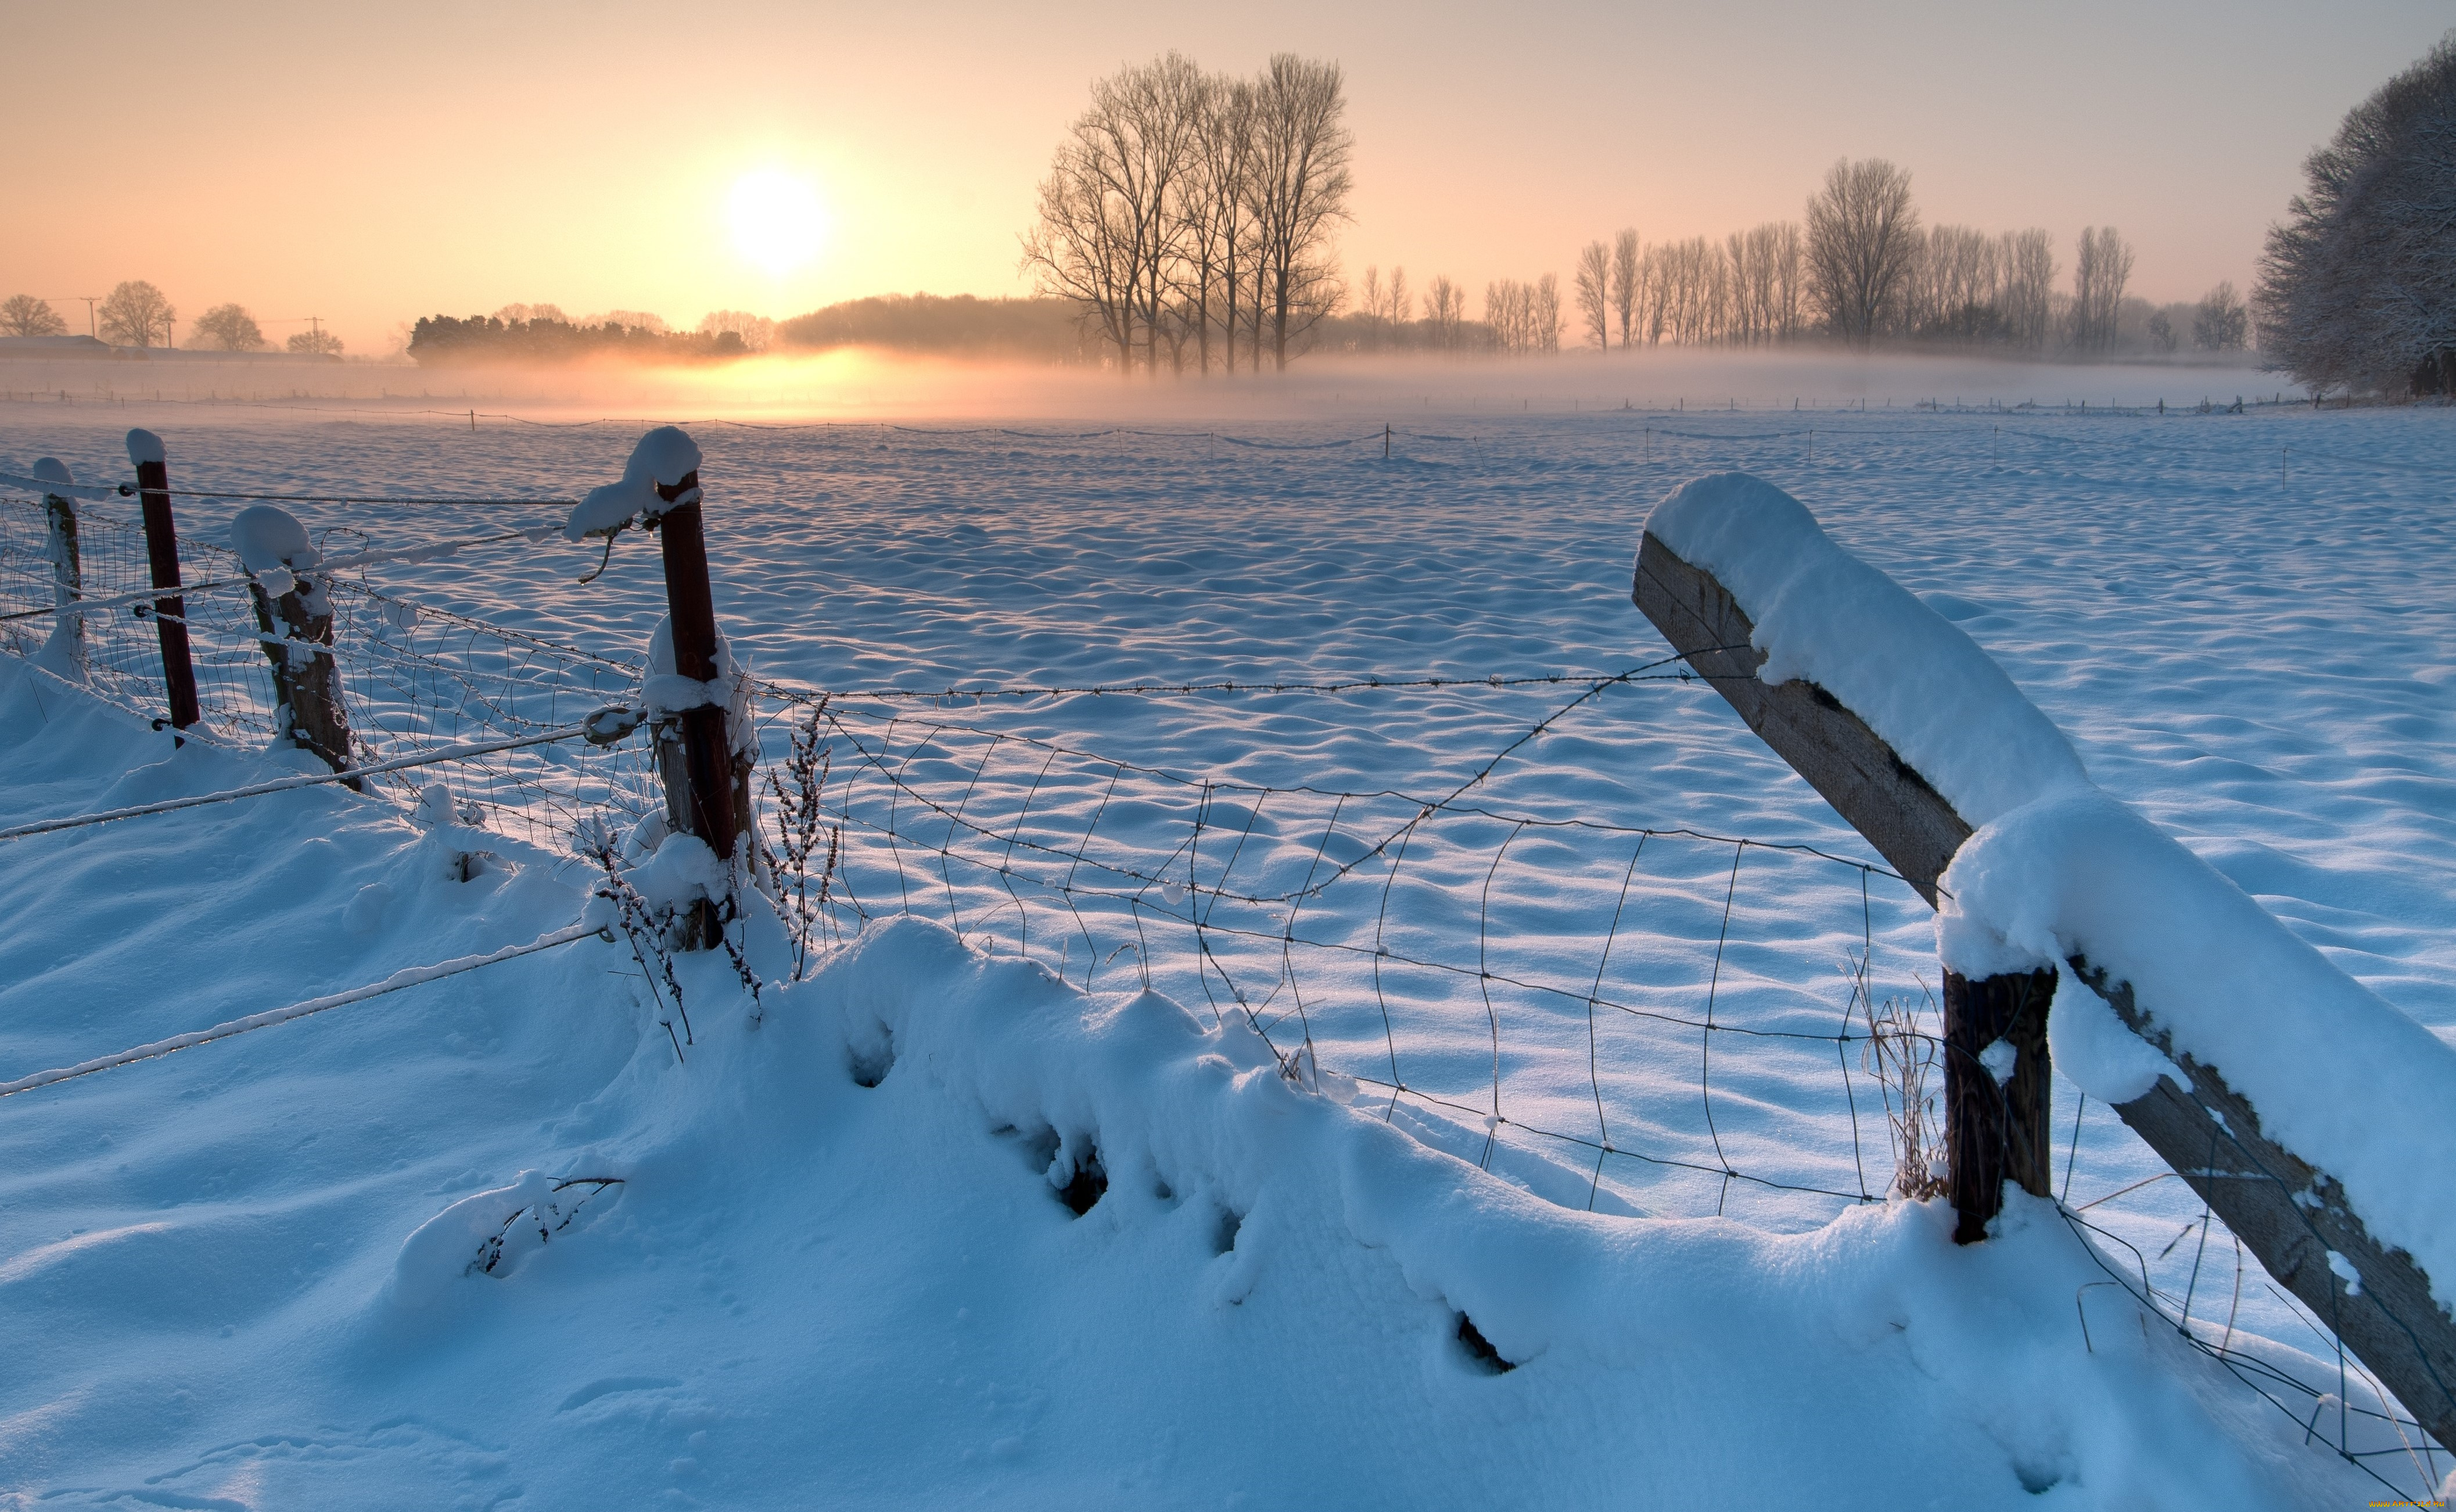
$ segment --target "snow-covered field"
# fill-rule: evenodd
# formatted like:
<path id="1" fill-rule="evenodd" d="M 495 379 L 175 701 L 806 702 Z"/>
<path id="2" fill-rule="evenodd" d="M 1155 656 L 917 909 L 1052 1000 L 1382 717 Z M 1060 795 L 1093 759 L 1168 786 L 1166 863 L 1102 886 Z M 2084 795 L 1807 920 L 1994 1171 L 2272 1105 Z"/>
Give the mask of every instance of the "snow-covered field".
<path id="1" fill-rule="evenodd" d="M 1934 968 L 1929 911 L 1700 684 L 1581 684 L 912 700 L 842 690 L 1618 674 L 1666 654 L 1627 595 L 1639 523 L 1679 480 L 1741 466 L 1795 493 L 1838 539 L 1961 624 L 2070 736 L 2097 783 L 2157 819 L 2382 996 L 2456 1042 L 2456 577 L 2446 413 L 1427 415 L 1382 440 L 1336 420 L 775 429 L 699 424 L 719 618 L 757 673 L 830 702 L 848 884 L 872 920 L 806 974 L 768 960 L 757 1021 L 725 960 L 686 960 L 686 1063 L 628 950 L 591 942 L 0 1102 L 0 1496 L 58 1505 L 1543 1504 L 1775 1502 L 2334 1505 L 2389 1496 L 2279 1409 L 2335 1418 L 2336 1355 L 2104 1110 L 2058 1093 L 2058 1151 L 2105 1265 L 2049 1206 L 2017 1203 L 1999 1241 L 1955 1251 L 1948 1213 L 1881 1201 L 1893 1158 L 1850 1018 L 1862 954 L 1873 997 L 1918 1005 Z M 539 935 L 579 917 L 593 872 L 546 843 L 438 828 L 324 788 L 6 844 L 5 1079 Z M 121 479 L 128 423 L 164 435 L 175 487 L 564 498 L 616 475 L 638 430 L 14 404 L 0 410 L 0 471 L 57 455 L 86 479 Z M 11 662 L 0 665 L 0 825 L 236 785 L 272 770 L 264 756 L 166 741 Z M 653 548 L 627 537 L 588 586 L 593 548 L 491 548 L 367 574 L 395 597 L 631 660 L 663 609 Z M 296 504 L 380 546 L 550 521 L 554 510 Z M 547 1241 L 464 1276 L 479 1242 L 537 1195 L 531 1174 L 617 1177 Z M 2234 1353 L 2231 1371 L 2110 1284 L 2110 1266 Z M 1077 1218 L 1053 1190 L 1096 1151 L 1108 1193 Z M 2447 1461 L 2365 1460 L 2405 1495 L 2434 1490 Z M 182 499 L 183 529 L 215 538 L 235 504 Z M 1320 1095 L 1292 1087 L 1273 1057 L 1311 1044 Z M 1461 1341 L 1461 1315 L 1516 1369 L 1496 1375 Z M 771 765 L 804 706 L 766 705 Z M 1456 811 L 1408 822 L 1507 752 Z M 481 843 L 500 858 L 464 882 L 452 857 Z"/>

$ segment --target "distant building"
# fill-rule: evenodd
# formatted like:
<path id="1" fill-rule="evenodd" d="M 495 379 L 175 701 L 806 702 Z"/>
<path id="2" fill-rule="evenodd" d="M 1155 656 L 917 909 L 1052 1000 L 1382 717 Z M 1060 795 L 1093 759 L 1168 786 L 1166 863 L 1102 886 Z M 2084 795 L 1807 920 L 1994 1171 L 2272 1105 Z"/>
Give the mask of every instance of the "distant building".
<path id="1" fill-rule="evenodd" d="M 112 358 L 120 350 L 92 337 L 60 336 L 37 337 L 0 337 L 0 358 Z"/>

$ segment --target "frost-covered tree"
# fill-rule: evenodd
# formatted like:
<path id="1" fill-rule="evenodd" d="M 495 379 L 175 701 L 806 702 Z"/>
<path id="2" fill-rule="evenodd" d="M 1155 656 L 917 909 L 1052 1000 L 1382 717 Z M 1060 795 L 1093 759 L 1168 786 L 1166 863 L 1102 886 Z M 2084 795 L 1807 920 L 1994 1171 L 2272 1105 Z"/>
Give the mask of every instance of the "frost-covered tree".
<path id="1" fill-rule="evenodd" d="M 103 337 L 118 345 L 144 348 L 169 343 L 176 312 L 165 296 L 147 280 L 131 280 L 118 283 L 96 308 Z"/>
<path id="2" fill-rule="evenodd" d="M 196 319 L 193 328 L 194 337 L 201 344 L 226 351 L 256 351 L 266 344 L 257 323 L 248 311 L 234 301 L 211 308 Z"/>
<path id="3" fill-rule="evenodd" d="M 0 335 L 14 337 L 43 337 L 64 335 L 67 328 L 64 320 L 46 300 L 30 295 L 20 294 L 11 296 L 0 305 Z"/>
<path id="4" fill-rule="evenodd" d="M 1919 248 L 1919 218 L 1911 195 L 1911 174 L 1886 160 L 1870 159 L 1839 162 L 1829 172 L 1824 187 L 1808 201 L 1806 258 L 1810 289 L 1832 333 L 1852 345 L 1866 346 L 1893 318 Z"/>
<path id="5" fill-rule="evenodd" d="M 2456 392 L 2456 32 L 2349 112 L 2333 139 L 2305 159 L 2306 192 L 2290 201 L 2286 221 L 2270 229 L 2254 296 L 2262 348 L 2275 364 L 2314 389 L 2359 388 L 2390 394 Z"/>

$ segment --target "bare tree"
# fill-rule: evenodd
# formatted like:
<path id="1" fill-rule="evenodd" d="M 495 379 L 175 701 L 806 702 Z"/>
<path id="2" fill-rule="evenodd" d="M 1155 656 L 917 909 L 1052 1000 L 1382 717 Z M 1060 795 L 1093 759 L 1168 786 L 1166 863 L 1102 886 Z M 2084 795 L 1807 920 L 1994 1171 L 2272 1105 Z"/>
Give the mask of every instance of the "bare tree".
<path id="1" fill-rule="evenodd" d="M 2195 308 L 2192 330 L 2195 347 L 2210 351 L 2241 350 L 2246 345 L 2248 337 L 2248 311 L 2230 281 L 2221 281 L 2207 293 Z M 2175 343 L 2170 340 L 2166 345 L 2170 351 Z"/>
<path id="2" fill-rule="evenodd" d="M 1257 171 L 1262 284 L 1262 314 L 1269 327 L 1274 364 L 1284 371 L 1292 343 L 1336 307 L 1341 296 L 1330 260 L 1330 241 L 1338 226 L 1350 217 L 1352 135 L 1343 125 L 1343 81 L 1340 66 L 1281 53 L 1273 55 L 1257 86 Z"/>
<path id="3" fill-rule="evenodd" d="M 2079 238 L 2071 320 L 2074 345 L 2085 352 L 2104 352 L 2114 345 L 2123 292 L 2134 261 L 2134 252 L 2112 227 L 2103 229 L 2086 228 Z"/>
<path id="4" fill-rule="evenodd" d="M 1610 299 L 1611 248 L 1599 239 L 1586 245 L 1579 254 L 1574 279 L 1575 299 L 1584 333 L 1589 344 L 1600 350 L 1608 350 L 1612 310 Z"/>
<path id="5" fill-rule="evenodd" d="M 2042 229 L 2034 228 L 2002 235 L 1997 248 L 2001 293 L 1999 303 L 2008 336 L 2016 346 L 2034 351 L 2043 349 L 2054 322 L 2054 281 L 2058 271 L 2052 235 Z"/>
<path id="6" fill-rule="evenodd" d="M 11 337 L 44 337 L 64 335 L 67 328 L 64 320 L 45 299 L 20 293 L 0 303 L 0 334 Z"/>
<path id="7" fill-rule="evenodd" d="M 1930 230 L 1922 270 L 1924 310 L 1914 334 L 1975 343 L 2001 336 L 2004 322 L 1999 309 L 2001 253 L 1999 241 L 1968 227 L 1939 225 Z"/>
<path id="8" fill-rule="evenodd" d="M 1765 254 L 1771 273 L 1770 317 L 1776 339 L 1787 341 L 1798 338 L 1804 331 L 1803 301 L 1805 287 L 1804 241 L 1798 224 L 1785 221 L 1769 225 Z"/>
<path id="9" fill-rule="evenodd" d="M 1838 162 L 1829 173 L 1823 189 L 1807 203 L 1807 259 L 1810 288 L 1833 333 L 1851 344 L 1866 347 L 1893 316 L 1917 247 L 1918 221 L 1908 173 L 1880 158 Z"/>
<path id="10" fill-rule="evenodd" d="M 131 280 L 118 283 L 96 308 L 103 337 L 118 345 L 145 348 L 170 340 L 176 311 L 156 287 L 144 280 Z"/>
<path id="11" fill-rule="evenodd" d="M 1541 276 L 1531 288 L 1529 305 L 1531 350 L 1549 356 L 1558 354 L 1563 325 L 1557 276 L 1547 273 Z"/>
<path id="12" fill-rule="evenodd" d="M 1638 313 L 1639 328 L 1648 345 L 1659 344 L 1668 331 L 1670 305 L 1671 259 L 1668 248 L 1659 243 L 1647 249 L 1641 260 L 1641 275 L 1638 284 Z"/>
<path id="13" fill-rule="evenodd" d="M 1530 323 L 1527 317 L 1527 290 L 1515 279 L 1502 278 L 1488 283 L 1485 293 L 1484 320 L 1496 349 L 1504 355 L 1522 355 L 1525 349 L 1526 336 Z"/>
<path id="14" fill-rule="evenodd" d="M 1036 223 L 1025 235 L 1023 265 L 1034 272 L 1037 292 L 1073 300 L 1104 342 L 1115 348 L 1120 375 L 1130 374 L 1137 324 L 1135 296 L 1140 268 L 1136 215 L 1112 188 L 1120 175 L 1108 149 L 1111 136 L 1088 113 L 1073 127 L 1054 153 L 1051 173 L 1039 186 Z"/>
<path id="15" fill-rule="evenodd" d="M 754 353 L 765 352 L 774 343 L 776 322 L 768 317 L 738 310 L 718 310 L 705 316 L 696 328 L 698 334 L 713 337 L 730 333 L 738 337 L 747 350 Z"/>
<path id="16" fill-rule="evenodd" d="M 1414 300 L 1403 266 L 1394 266 L 1386 284 L 1383 298 L 1382 313 L 1395 338 L 1413 318 Z"/>
<path id="17" fill-rule="evenodd" d="M 1616 235 L 1612 250 L 1608 299 L 1618 329 L 1621 346 L 1625 349 L 1632 344 L 1641 292 L 1641 243 L 1637 231 L 1626 227 Z"/>
<path id="18" fill-rule="evenodd" d="M 1445 276 L 1437 275 L 1426 288 L 1426 318 L 1432 344 L 1438 350 L 1454 353 L 1461 344 L 1464 320 L 1463 293 Z"/>
<path id="19" fill-rule="evenodd" d="M 256 351 L 266 344 L 257 322 L 247 310 L 234 302 L 213 307 L 194 322 L 194 336 L 207 345 L 225 351 Z"/>
<path id="20" fill-rule="evenodd" d="M 1181 256 L 1186 266 L 1180 280 L 1188 286 L 1189 317 L 1197 336 L 1198 370 L 1209 373 L 1214 318 L 1225 337 L 1222 357 L 1226 372 L 1236 371 L 1237 338 L 1254 263 L 1256 219 L 1253 213 L 1254 86 L 1249 81 L 1212 76 L 1198 81 L 1190 100 L 1197 116 L 1191 163 L 1177 182 L 1178 215 L 1188 227 Z"/>
<path id="21" fill-rule="evenodd" d="M 309 331 L 295 333 L 286 339 L 286 350 L 295 354 L 317 356 L 339 356 L 345 347 L 340 337 L 319 326 Z"/>

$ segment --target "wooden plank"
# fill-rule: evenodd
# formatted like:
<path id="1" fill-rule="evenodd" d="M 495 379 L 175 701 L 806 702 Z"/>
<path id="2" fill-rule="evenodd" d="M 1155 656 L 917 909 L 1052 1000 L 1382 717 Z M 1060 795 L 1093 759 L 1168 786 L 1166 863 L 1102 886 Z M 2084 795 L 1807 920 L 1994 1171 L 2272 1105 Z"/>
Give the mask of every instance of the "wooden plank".
<path id="1" fill-rule="evenodd" d="M 2229 1087 L 2220 1070 L 2177 1053 L 2137 1002 L 2131 987 L 2077 954 L 2070 964 L 2133 1029 L 2177 1062 L 2195 1084 L 2189 1094 L 2168 1078 L 2115 1112 L 2223 1219 L 2268 1273 L 2304 1302 L 2443 1446 L 2456 1450 L 2456 1323 L 2432 1298 L 2429 1279 L 2408 1256 L 2381 1244 L 2347 1204 L 2341 1182 L 2267 1136 L 2254 1107 Z M 1632 598 L 1679 653 L 1933 905 L 1936 881 L 1972 828 L 1873 731 L 1823 689 L 1799 682 L 1768 687 L 1753 675 L 1765 659 L 1749 647 L 1754 625 L 1720 582 L 1647 535 L 1640 549 Z M 2041 1132 L 2035 1120 L 2047 1095 L 2043 1002 L 2036 1018 L 2016 1010 L 2016 1088 L 2033 1074 L 2031 1038 L 2036 1038 L 2035 1082 L 2016 1093 L 2023 1100 L 1997 1135 L 2008 1175 L 2021 1181 Z M 1966 1134 L 1989 1115 L 1984 1108 L 1954 1108 L 1955 1066 L 1969 1057 L 1950 1048 L 1988 1032 L 1981 1016 L 2001 1016 L 2002 1003 L 1972 1003 L 1969 990 L 2033 980 L 2002 976 L 1947 991 L 1949 1120 Z M 2332 1250 L 2361 1277 L 2359 1292 L 2327 1262 Z M 1969 1094 L 1980 1093 L 1975 1077 L 1958 1083 Z M 1956 997 L 1966 1003 L 1960 1024 L 1952 1013 Z"/>
<path id="2" fill-rule="evenodd" d="M 2070 962 L 2077 975 L 2105 997 L 2125 1023 L 2179 1065 L 2194 1085 L 2189 1093 L 2162 1075 L 2150 1093 L 2115 1110 L 2223 1220 L 2266 1271 L 2329 1326 L 2349 1352 L 2388 1387 L 2441 1445 L 2456 1450 L 2456 1326 L 2432 1297 L 2429 1278 L 2405 1253 L 2381 1244 L 2348 1205 L 2342 1183 L 2267 1135 L 2254 1106 L 2228 1085 L 2219 1070 L 2177 1052 L 2138 1005 L 2133 988 L 2077 954 Z M 2359 1276 L 2359 1292 L 2328 1263 L 2332 1250 Z"/>
<path id="3" fill-rule="evenodd" d="M 1754 675 L 1766 658 L 1750 646 L 1753 623 L 1718 581 L 1681 559 L 1649 534 L 1643 539 L 1631 598 L 1697 672 L 1708 679 L 1757 734 L 1843 816 L 1933 907 L 1936 880 L 1972 829 L 1935 790 L 1860 719 L 1824 689 L 1802 680 L 1769 685 Z"/>

